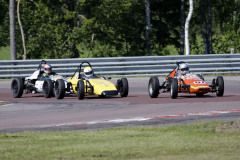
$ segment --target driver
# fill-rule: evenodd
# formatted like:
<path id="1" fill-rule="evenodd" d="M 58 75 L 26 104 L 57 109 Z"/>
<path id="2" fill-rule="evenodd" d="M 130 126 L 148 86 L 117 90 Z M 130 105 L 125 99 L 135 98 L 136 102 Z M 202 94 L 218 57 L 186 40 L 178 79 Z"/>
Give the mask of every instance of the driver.
<path id="1" fill-rule="evenodd" d="M 94 77 L 93 71 L 91 67 L 90 66 L 86 66 L 88 67 L 85 67 L 83 73 L 84 71 L 84 77 L 87 77 L 85 78 L 90 79 Z"/>
<path id="2" fill-rule="evenodd" d="M 56 73 L 54 72 L 52 72 L 52 68 L 50 64 L 44 64 L 43 69 L 44 73 L 42 75 L 43 78 L 51 78 L 51 77 L 56 75 Z"/>
<path id="3" fill-rule="evenodd" d="M 177 77 L 180 78 L 184 77 L 185 76 L 190 73 L 188 64 L 186 63 L 182 63 L 180 64 L 179 65 L 178 72 L 177 73 Z"/>

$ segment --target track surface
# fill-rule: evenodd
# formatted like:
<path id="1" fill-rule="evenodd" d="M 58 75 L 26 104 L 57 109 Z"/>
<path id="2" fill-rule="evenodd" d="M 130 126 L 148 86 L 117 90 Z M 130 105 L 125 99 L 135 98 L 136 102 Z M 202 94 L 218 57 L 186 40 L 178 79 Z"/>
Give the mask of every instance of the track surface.
<path id="1" fill-rule="evenodd" d="M 215 93 L 210 93 L 201 97 L 196 97 L 195 95 L 183 94 L 179 94 L 178 99 L 171 99 L 169 93 L 161 93 L 158 98 L 151 99 L 148 95 L 147 87 L 149 78 L 128 78 L 129 84 L 129 96 L 125 98 L 121 98 L 118 96 L 103 98 L 99 98 L 96 96 L 87 97 L 83 100 L 78 100 L 75 94 L 68 95 L 62 100 L 57 100 L 53 97 L 48 99 L 44 98 L 42 94 L 23 94 L 22 98 L 12 98 L 10 91 L 10 81 L 0 81 L 0 100 L 8 103 L 0 107 L 0 133 L 5 132 L 37 131 L 56 130 L 76 130 L 81 129 L 88 130 L 112 127 L 147 125 L 157 125 L 157 126 L 174 124 L 191 123 L 197 121 L 220 120 L 228 121 L 231 120 L 240 120 L 240 76 L 232 76 L 230 77 L 224 77 L 225 83 L 225 92 L 223 97 L 216 97 Z M 206 82 L 211 84 L 211 80 L 215 77 L 205 77 Z M 111 81 L 116 83 L 116 78 Z M 159 77 L 161 83 L 163 78 Z"/>

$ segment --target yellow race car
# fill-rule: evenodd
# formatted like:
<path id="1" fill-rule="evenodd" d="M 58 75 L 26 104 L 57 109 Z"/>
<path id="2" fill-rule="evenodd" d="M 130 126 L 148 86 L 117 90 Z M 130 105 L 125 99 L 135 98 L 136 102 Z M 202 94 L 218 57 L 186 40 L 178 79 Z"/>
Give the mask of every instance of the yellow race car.
<path id="1" fill-rule="evenodd" d="M 85 96 L 90 95 L 97 95 L 100 97 L 105 97 L 108 95 L 118 95 L 119 92 L 121 97 L 127 97 L 129 88 L 128 84 L 128 80 L 125 78 L 118 79 L 116 85 L 109 81 L 104 77 L 99 77 L 94 74 L 91 64 L 89 62 L 83 61 L 79 66 L 71 78 L 67 80 L 67 89 L 66 89 L 68 93 L 73 93 L 77 94 L 78 99 L 84 99 Z M 81 72 L 81 71 L 83 64 L 85 65 L 84 72 Z"/>

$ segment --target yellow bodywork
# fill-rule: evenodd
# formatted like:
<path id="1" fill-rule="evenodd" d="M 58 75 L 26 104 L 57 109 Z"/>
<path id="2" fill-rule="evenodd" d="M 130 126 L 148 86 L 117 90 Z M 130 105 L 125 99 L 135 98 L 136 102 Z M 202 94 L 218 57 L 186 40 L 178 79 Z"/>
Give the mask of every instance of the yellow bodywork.
<path id="1" fill-rule="evenodd" d="M 111 82 L 104 79 L 98 78 L 94 78 L 92 79 L 88 79 L 89 82 L 89 83 L 88 83 L 87 80 L 83 80 L 85 88 L 85 95 L 102 95 L 102 92 L 105 91 L 118 91 L 115 85 Z M 72 85 L 72 88 L 75 94 L 77 94 L 77 87 L 78 81 L 81 79 L 78 79 L 78 73 L 76 73 L 72 78 L 68 79 L 68 83 L 69 81 Z M 89 88 L 87 88 L 87 92 L 86 90 L 86 86 L 88 87 L 90 83 L 93 87 L 93 93 L 88 93 L 92 90 Z"/>

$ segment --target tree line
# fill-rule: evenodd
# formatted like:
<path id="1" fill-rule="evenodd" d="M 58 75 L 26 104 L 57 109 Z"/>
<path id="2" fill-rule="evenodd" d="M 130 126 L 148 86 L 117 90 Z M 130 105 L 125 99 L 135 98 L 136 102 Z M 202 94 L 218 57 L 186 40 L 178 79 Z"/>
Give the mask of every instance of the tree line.
<path id="1" fill-rule="evenodd" d="M 24 37 L 26 48 L 26 56 L 28 59 L 51 58 L 67 58 L 90 57 L 140 56 L 151 55 L 182 55 L 185 53 L 184 48 L 184 26 L 189 10 L 189 0 L 183 0 L 102 0 L 17 0 L 15 3 L 19 5 L 19 17 L 17 17 L 17 8 L 15 13 L 16 23 L 16 46 L 18 59 L 22 59 L 24 55 L 23 38 L 21 31 L 21 24 L 24 32 Z M 240 0 L 218 0 L 214 1 L 208 0 L 194 0 L 192 17 L 189 26 L 189 32 L 190 54 L 204 54 L 239 53 L 240 49 Z M 0 0 L 0 47 L 10 45 L 9 8 L 9 0 Z"/>

